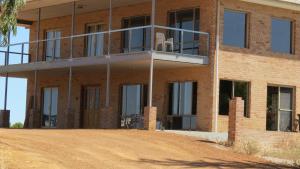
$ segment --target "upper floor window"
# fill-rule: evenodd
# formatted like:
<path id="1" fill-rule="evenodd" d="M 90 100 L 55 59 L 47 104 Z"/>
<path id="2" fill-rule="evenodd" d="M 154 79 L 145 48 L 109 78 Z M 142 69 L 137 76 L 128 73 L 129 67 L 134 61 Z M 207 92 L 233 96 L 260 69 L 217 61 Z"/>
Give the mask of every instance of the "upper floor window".
<path id="1" fill-rule="evenodd" d="M 168 23 L 170 27 L 172 27 L 180 29 L 196 31 L 199 31 L 200 27 L 200 12 L 199 8 L 194 8 L 196 9 L 189 9 L 185 10 L 173 11 L 168 13 Z M 182 49 L 184 54 L 198 55 L 199 53 L 199 34 L 184 31 L 182 36 L 180 31 L 174 30 L 170 31 L 169 31 L 169 33 L 168 38 L 172 38 L 174 42 L 174 51 L 179 52 L 180 52 L 181 47 Z"/>
<path id="2" fill-rule="evenodd" d="M 57 59 L 59 59 L 61 54 L 61 39 L 60 41 L 61 35 L 61 31 L 57 30 L 51 30 L 46 32 L 46 37 L 47 41 L 45 43 L 46 48 L 45 53 L 45 60 L 47 61 Z"/>
<path id="3" fill-rule="evenodd" d="M 247 14 L 244 12 L 235 11 L 226 9 L 224 13 L 224 27 L 223 40 L 223 44 L 233 46 L 242 48 L 246 48 L 247 46 Z"/>
<path id="4" fill-rule="evenodd" d="M 100 24 L 88 24 L 86 27 L 86 33 L 88 33 L 92 35 L 88 35 L 86 38 L 86 56 L 90 57 L 91 56 L 103 56 L 104 54 L 104 34 L 100 34 L 99 31 L 100 33 L 102 29 L 102 25 Z M 99 33 L 97 34 L 92 34 L 90 33 Z"/>
<path id="5" fill-rule="evenodd" d="M 133 29 L 130 31 L 124 31 L 122 35 L 123 37 L 123 45 L 122 43 L 123 52 L 138 51 L 142 51 L 149 50 L 151 45 L 151 29 L 149 28 L 144 28 L 142 29 Z M 133 16 L 135 17 L 124 18 L 122 21 L 122 27 L 125 28 L 131 28 L 145 26 L 150 25 L 150 16 Z"/>
<path id="6" fill-rule="evenodd" d="M 292 25 L 293 25 L 291 20 L 286 19 L 272 18 L 272 34 L 271 32 L 272 40 L 272 51 L 276 52 L 285 53 L 293 53 L 292 44 Z"/>

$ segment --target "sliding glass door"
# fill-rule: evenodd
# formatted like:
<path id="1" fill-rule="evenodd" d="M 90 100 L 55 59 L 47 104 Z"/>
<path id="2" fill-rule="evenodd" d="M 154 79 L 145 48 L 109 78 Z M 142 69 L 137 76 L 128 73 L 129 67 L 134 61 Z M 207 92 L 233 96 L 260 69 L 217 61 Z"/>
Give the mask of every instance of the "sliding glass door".
<path id="1" fill-rule="evenodd" d="M 61 55 L 61 38 L 61 32 L 58 30 L 51 30 L 46 32 L 46 37 L 47 41 L 46 42 L 46 46 L 45 57 L 46 61 L 50 61 L 52 60 L 59 59 Z"/>
<path id="2" fill-rule="evenodd" d="M 122 105 L 121 110 L 122 115 L 121 123 L 121 127 L 126 128 L 142 128 L 143 126 L 143 119 L 142 121 L 144 107 L 147 103 L 147 86 L 139 84 L 135 84 L 137 85 L 123 85 L 121 91 L 122 91 L 121 104 Z"/>
<path id="3" fill-rule="evenodd" d="M 104 54 L 104 34 L 100 34 L 102 27 L 100 24 L 88 24 L 86 27 L 86 33 L 99 33 L 97 34 L 88 35 L 86 39 L 86 56 L 90 57 L 93 56 L 103 56 Z"/>
<path id="4" fill-rule="evenodd" d="M 55 128 L 57 125 L 58 104 L 58 88 L 44 88 L 43 91 L 43 105 L 42 127 L 51 128 Z"/>
<path id="5" fill-rule="evenodd" d="M 266 122 L 267 126 L 267 130 L 274 131 L 292 131 L 292 126 L 293 106 L 293 88 L 268 86 L 267 97 L 267 120 Z"/>
<path id="6" fill-rule="evenodd" d="M 168 128 L 173 129 L 196 129 L 196 117 L 197 93 L 197 83 L 195 82 L 177 82 L 169 84 L 169 105 Z"/>
<path id="7" fill-rule="evenodd" d="M 149 28 L 146 28 L 142 29 L 134 29 L 130 31 L 124 31 L 123 36 L 123 52 L 129 52 L 150 50 L 150 46 L 151 42 L 150 37 L 151 39 L 151 29 Z M 140 16 L 136 17 L 132 17 L 123 19 L 122 23 L 122 27 L 125 28 L 131 28 L 145 26 L 150 24 L 150 16 Z"/>
<path id="8" fill-rule="evenodd" d="M 180 29 L 190 30 L 195 31 L 199 31 L 199 26 L 200 10 L 197 8 L 193 9 L 183 10 L 169 12 L 169 26 L 172 27 Z M 184 32 L 183 36 L 182 36 L 180 31 L 170 31 L 169 36 L 171 37 L 169 38 L 174 38 L 174 51 L 181 52 L 180 50 L 181 48 L 181 44 L 183 44 L 182 48 L 184 54 L 198 55 L 199 53 L 199 35 L 194 33 Z"/>

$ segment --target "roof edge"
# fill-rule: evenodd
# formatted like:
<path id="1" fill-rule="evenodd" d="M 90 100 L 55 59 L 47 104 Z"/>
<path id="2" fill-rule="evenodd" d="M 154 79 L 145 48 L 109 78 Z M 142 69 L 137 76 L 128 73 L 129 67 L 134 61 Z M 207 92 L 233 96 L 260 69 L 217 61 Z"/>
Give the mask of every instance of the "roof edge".
<path id="1" fill-rule="evenodd" d="M 275 7 L 280 8 L 292 10 L 296 11 L 300 11 L 300 0 L 240 0 L 242 1 L 263 5 Z"/>

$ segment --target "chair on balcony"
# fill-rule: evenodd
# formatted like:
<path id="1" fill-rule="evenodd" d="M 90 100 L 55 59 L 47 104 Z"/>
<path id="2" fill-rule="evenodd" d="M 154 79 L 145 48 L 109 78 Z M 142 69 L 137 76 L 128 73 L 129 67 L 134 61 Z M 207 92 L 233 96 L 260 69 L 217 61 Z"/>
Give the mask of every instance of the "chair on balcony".
<path id="1" fill-rule="evenodd" d="M 165 51 L 165 52 L 167 51 L 167 47 L 169 46 L 171 50 L 172 53 L 174 50 L 174 39 L 172 38 L 168 38 L 166 41 L 165 35 L 164 33 L 158 32 L 156 34 L 156 43 L 155 48 L 158 52 L 161 47 L 161 50 L 159 51 Z"/>

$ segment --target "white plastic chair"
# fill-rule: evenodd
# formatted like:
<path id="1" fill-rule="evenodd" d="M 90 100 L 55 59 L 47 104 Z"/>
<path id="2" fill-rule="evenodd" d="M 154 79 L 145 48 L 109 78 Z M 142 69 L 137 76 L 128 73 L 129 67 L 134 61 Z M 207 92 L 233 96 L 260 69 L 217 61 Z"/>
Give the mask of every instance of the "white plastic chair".
<path id="1" fill-rule="evenodd" d="M 162 51 L 166 51 L 166 47 L 169 46 L 170 46 L 172 53 L 174 50 L 174 39 L 172 38 L 168 38 L 166 41 L 165 35 L 164 33 L 158 32 L 156 34 L 156 43 L 155 48 L 158 52 L 160 45 L 162 49 L 160 50 Z"/>

